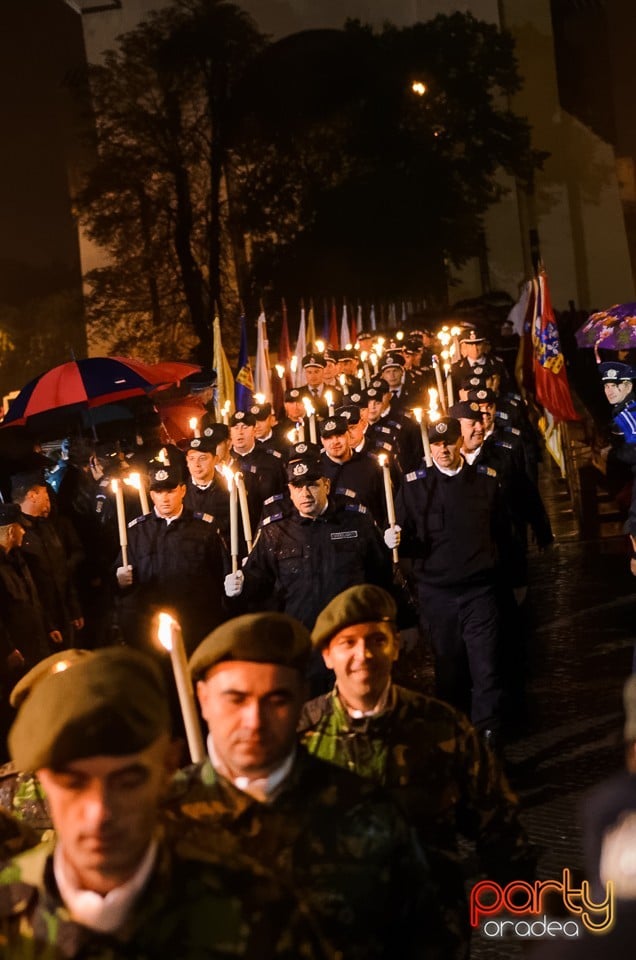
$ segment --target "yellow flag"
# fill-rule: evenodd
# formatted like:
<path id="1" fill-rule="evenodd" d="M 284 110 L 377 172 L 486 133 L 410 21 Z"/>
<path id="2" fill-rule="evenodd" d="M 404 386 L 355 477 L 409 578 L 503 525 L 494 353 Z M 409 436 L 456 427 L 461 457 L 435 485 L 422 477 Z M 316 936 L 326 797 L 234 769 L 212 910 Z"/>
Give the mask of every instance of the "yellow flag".
<path id="1" fill-rule="evenodd" d="M 234 378 L 222 344 L 219 318 L 215 316 L 213 326 L 213 344 L 214 362 L 217 375 L 217 403 L 219 412 L 223 410 L 226 402 L 229 402 L 229 413 L 233 413 L 235 409 L 235 391 Z"/>

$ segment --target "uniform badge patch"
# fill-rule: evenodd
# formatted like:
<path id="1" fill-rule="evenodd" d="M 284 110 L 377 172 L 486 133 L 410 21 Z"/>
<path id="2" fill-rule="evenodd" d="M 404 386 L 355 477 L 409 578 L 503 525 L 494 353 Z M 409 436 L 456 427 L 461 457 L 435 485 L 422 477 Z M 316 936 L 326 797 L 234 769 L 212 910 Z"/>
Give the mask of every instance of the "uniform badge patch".
<path id="1" fill-rule="evenodd" d="M 354 539 L 358 538 L 358 531 L 354 530 L 349 531 L 345 531 L 333 532 L 330 535 L 330 539 L 333 541 L 338 541 L 345 540 Z"/>

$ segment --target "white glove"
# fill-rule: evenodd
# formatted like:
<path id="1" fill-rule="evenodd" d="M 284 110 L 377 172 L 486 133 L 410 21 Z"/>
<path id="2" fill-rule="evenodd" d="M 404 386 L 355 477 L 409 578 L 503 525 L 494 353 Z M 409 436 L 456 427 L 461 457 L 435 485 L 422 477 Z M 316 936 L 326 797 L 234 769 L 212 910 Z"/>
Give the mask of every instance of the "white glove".
<path id="1" fill-rule="evenodd" d="M 225 577 L 224 586 L 226 596 L 231 598 L 240 595 L 242 591 L 244 582 L 244 573 L 239 569 L 237 572 L 229 574 Z"/>
<path id="2" fill-rule="evenodd" d="M 117 568 L 116 574 L 118 585 L 122 588 L 131 586 L 133 582 L 133 569 L 131 565 L 123 566 Z"/>
<path id="3" fill-rule="evenodd" d="M 384 541 L 387 547 L 391 550 L 395 549 L 400 546 L 401 534 L 401 528 L 398 524 L 393 526 L 389 527 L 384 531 Z"/>

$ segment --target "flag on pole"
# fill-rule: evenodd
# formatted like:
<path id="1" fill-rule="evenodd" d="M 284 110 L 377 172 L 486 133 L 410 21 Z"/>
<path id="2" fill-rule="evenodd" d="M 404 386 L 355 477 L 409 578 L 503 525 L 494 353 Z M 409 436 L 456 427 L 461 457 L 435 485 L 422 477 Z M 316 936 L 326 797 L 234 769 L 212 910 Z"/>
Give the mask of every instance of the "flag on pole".
<path id="1" fill-rule="evenodd" d="M 292 372 L 293 384 L 297 387 L 302 385 L 303 381 L 303 373 L 302 360 L 306 353 L 306 331 L 305 310 L 303 306 L 301 309 L 298 333 L 294 355 L 295 362 L 292 362 Z"/>
<path id="2" fill-rule="evenodd" d="M 337 350 L 339 347 L 339 343 L 337 325 L 337 312 L 335 299 L 332 299 L 332 302 L 330 316 L 330 323 L 328 341 L 331 348 Z"/>
<path id="3" fill-rule="evenodd" d="M 257 320 L 257 341 L 255 365 L 254 379 L 255 385 L 255 392 L 264 395 L 266 402 L 272 402 L 271 376 L 266 321 L 265 313 L 262 311 Z"/>
<path id="4" fill-rule="evenodd" d="M 352 346 L 356 344 L 358 333 L 358 328 L 356 324 L 356 319 L 352 311 L 350 326 L 350 334 Z"/>
<path id="5" fill-rule="evenodd" d="M 241 411 L 248 411 L 253 402 L 254 382 L 249 359 L 246 322 L 243 314 L 240 319 L 241 325 L 240 347 L 235 380 L 235 386 L 236 408 Z"/>
<path id="6" fill-rule="evenodd" d="M 312 351 L 314 350 L 317 338 L 315 326 L 313 303 L 310 306 L 307 317 L 306 343 L 311 346 Z"/>
<path id="7" fill-rule="evenodd" d="M 340 333 L 340 341 L 341 349 L 344 349 L 352 343 L 351 338 L 348 321 L 346 301 L 343 305 Z"/>
<path id="8" fill-rule="evenodd" d="M 580 419 L 573 406 L 563 355 L 561 351 L 559 335 L 552 306 L 546 274 L 541 272 L 538 279 L 537 301 L 532 332 L 536 399 L 552 416 L 556 422 Z"/>
<path id="9" fill-rule="evenodd" d="M 221 420 L 221 412 L 228 401 L 230 413 L 234 412 L 235 405 L 234 390 L 234 378 L 226 355 L 222 345 L 220 323 L 219 317 L 215 316 L 213 323 L 213 350 L 214 360 L 217 376 L 217 420 Z"/>

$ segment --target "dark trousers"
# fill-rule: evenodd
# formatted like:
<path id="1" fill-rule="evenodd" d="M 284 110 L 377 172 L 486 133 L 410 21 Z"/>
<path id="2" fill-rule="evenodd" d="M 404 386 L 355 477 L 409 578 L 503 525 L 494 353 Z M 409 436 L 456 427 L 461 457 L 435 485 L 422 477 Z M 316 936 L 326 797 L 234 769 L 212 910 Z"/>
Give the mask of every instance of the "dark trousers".
<path id="1" fill-rule="evenodd" d="M 498 728 L 501 696 L 501 684 L 498 667 L 499 614 L 494 587 L 487 585 L 450 589 L 419 583 L 418 590 L 420 613 L 429 631 L 434 652 L 437 696 L 469 714 L 475 727 L 480 730 Z"/>

